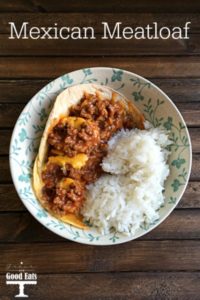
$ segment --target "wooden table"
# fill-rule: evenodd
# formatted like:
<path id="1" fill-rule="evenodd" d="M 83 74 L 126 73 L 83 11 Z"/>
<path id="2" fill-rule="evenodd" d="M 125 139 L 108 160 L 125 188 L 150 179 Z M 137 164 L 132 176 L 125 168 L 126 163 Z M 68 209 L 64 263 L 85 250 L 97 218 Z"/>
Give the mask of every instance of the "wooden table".
<path id="1" fill-rule="evenodd" d="M 55 1 L 43 0 L 25 1 L 25 0 L 0 1 L 0 203 L 0 300 L 14 299 L 16 287 L 5 285 L 5 274 L 9 264 L 17 265 L 22 261 L 27 265 L 32 265 L 38 276 L 38 285 L 26 288 L 31 299 L 43 300 L 80 299 L 200 299 L 200 133 L 200 1 L 188 1 L 156 1 L 141 0 L 133 5 L 133 1 L 111 1 L 101 0 L 99 5 L 94 1 Z M 139 239 L 125 244 L 107 247 L 99 247 L 83 245 L 65 240 L 49 231 L 37 222 L 24 207 L 17 195 L 11 180 L 8 158 L 8 148 L 13 127 L 21 110 L 33 95 L 49 81 L 67 72 L 89 66 L 107 66 L 118 67 L 135 72 L 151 80 L 168 94 L 180 110 L 188 125 L 193 147 L 193 166 L 189 185 L 179 205 L 169 217 L 156 229 Z M 13 21 L 17 24 L 27 21 L 33 26 L 51 26 L 56 22 L 63 26 L 93 25 L 100 34 L 99 22 L 106 20 L 113 24 L 119 20 L 125 25 L 134 26 L 138 25 L 143 26 L 157 20 L 161 26 L 183 26 L 187 20 L 192 22 L 189 40 L 125 41 L 94 41 L 8 40 L 9 29 L 8 22 Z"/>

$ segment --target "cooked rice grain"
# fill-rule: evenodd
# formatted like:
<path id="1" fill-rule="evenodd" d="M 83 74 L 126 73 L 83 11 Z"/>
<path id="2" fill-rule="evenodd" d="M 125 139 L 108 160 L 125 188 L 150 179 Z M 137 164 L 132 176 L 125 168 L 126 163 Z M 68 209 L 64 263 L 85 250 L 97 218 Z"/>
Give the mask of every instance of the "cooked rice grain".
<path id="1" fill-rule="evenodd" d="M 108 234 L 112 229 L 127 234 L 134 234 L 137 229 L 144 223 L 150 224 L 159 218 L 159 208 L 164 202 L 164 194 L 163 196 L 164 183 L 169 173 L 169 168 L 167 161 L 169 154 L 165 147 L 170 144 L 167 134 L 158 128 L 149 128 L 145 130 L 134 129 L 132 130 L 122 130 L 109 141 L 109 148 L 107 156 L 103 159 L 102 166 L 103 170 L 109 174 L 102 175 L 94 184 L 89 184 L 85 203 L 82 212 L 84 218 L 98 228 L 102 234 Z"/>

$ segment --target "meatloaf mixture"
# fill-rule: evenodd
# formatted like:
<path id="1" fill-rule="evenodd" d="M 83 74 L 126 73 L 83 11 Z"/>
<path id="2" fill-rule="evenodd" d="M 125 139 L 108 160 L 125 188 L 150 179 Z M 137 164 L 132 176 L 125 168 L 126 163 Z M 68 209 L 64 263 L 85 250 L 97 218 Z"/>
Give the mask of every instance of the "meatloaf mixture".
<path id="1" fill-rule="evenodd" d="M 114 99 L 100 99 L 98 95 L 85 94 L 81 101 L 76 105 L 71 107 L 68 116 L 62 117 L 54 127 L 50 129 L 48 136 L 48 159 L 42 174 L 42 179 L 44 183 L 43 193 L 43 197 L 48 207 L 57 214 L 64 215 L 68 213 L 73 213 L 78 214 L 84 201 L 86 185 L 95 181 L 102 173 L 101 163 L 103 158 L 107 152 L 107 142 L 116 132 L 122 128 L 134 129 L 134 121 L 127 109 L 123 103 Z"/>

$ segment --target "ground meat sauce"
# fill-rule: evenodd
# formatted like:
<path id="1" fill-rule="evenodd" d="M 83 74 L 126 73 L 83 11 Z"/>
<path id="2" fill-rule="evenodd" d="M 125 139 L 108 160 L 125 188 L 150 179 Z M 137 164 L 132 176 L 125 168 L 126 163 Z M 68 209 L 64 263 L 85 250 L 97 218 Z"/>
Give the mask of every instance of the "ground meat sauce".
<path id="1" fill-rule="evenodd" d="M 48 156 L 67 156 L 71 158 L 75 157 L 81 153 L 87 154 L 88 159 L 81 168 L 76 168 L 70 163 L 65 163 L 65 166 L 48 161 L 42 173 L 42 179 L 44 183 L 43 195 L 50 209 L 56 213 L 62 215 L 69 213 L 73 213 L 78 214 L 84 200 L 85 189 L 86 185 L 95 181 L 102 174 L 101 163 L 103 158 L 107 152 L 107 143 L 112 135 L 122 128 L 134 128 L 134 120 L 128 112 L 123 103 L 115 100 L 100 99 L 98 95 L 91 95 L 85 94 L 79 104 L 72 106 L 69 112 L 69 116 L 62 118 L 50 131 L 47 139 L 49 147 Z"/>
<path id="2" fill-rule="evenodd" d="M 58 182 L 62 179 L 64 174 L 63 173 L 62 169 L 57 165 L 52 163 L 48 163 L 45 169 L 42 173 L 42 177 L 44 184 L 45 182 L 45 187 L 50 188 L 54 188 Z"/>
<path id="3" fill-rule="evenodd" d="M 123 127 L 123 122 L 125 121 L 126 113 L 123 103 L 113 100 L 115 99 L 109 100 L 100 100 L 97 96 L 89 94 L 87 98 L 83 98 L 79 104 L 71 108 L 70 113 L 71 116 L 79 116 L 86 119 L 95 121 L 99 128 L 100 132 L 100 136 L 102 141 L 106 141 L 119 129 Z"/>
<path id="4" fill-rule="evenodd" d="M 54 198 L 53 199 L 53 209 L 58 211 L 56 212 L 59 213 L 62 211 L 69 213 L 76 213 L 79 209 L 84 199 L 84 195 L 85 189 L 84 191 L 84 186 L 78 183 L 79 182 L 75 182 L 70 184 L 68 189 L 56 187 L 56 194 Z"/>
<path id="5" fill-rule="evenodd" d="M 96 123 L 92 122 L 87 122 L 83 118 L 77 118 L 77 121 L 83 120 L 84 120 L 81 124 L 77 128 L 73 126 L 75 124 L 70 124 L 66 118 L 62 118 L 58 124 L 51 130 L 53 131 L 49 133 L 48 140 L 49 145 L 51 145 L 53 149 L 60 151 L 70 157 L 72 157 L 79 153 L 88 153 L 99 144 L 100 138 L 99 129 Z"/>

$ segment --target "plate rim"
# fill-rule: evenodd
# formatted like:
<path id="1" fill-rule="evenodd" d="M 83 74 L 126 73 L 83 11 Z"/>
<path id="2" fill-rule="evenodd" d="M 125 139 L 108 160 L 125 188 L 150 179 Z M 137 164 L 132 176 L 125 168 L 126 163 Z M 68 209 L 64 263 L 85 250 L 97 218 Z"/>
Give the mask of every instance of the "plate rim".
<path id="1" fill-rule="evenodd" d="M 46 228 L 56 234 L 67 240 L 70 240 L 77 243 L 81 244 L 99 246 L 110 246 L 117 245 L 133 241 L 147 234 L 158 226 L 165 221 L 167 217 L 171 214 L 180 201 L 187 187 L 189 180 L 191 172 L 192 164 L 192 147 L 190 135 L 185 121 L 179 110 L 175 104 L 166 93 L 162 90 L 155 84 L 151 81 L 142 76 L 130 71 L 119 68 L 111 67 L 88 67 L 80 69 L 74 70 L 71 72 L 65 73 L 54 79 L 50 81 L 45 85 L 36 93 L 33 96 L 26 104 L 21 112 L 18 117 L 14 125 L 10 141 L 9 150 L 9 165 L 11 176 L 13 183 L 15 189 L 20 199 L 30 214 Z M 140 234 L 135 237 L 131 236 L 127 236 L 126 240 L 115 241 L 113 244 L 112 241 L 108 242 L 99 243 L 95 241 L 91 242 L 86 240 L 85 241 L 81 240 L 75 240 L 70 237 L 66 237 L 61 231 L 57 231 L 55 228 L 49 227 L 38 217 L 36 215 L 28 206 L 26 202 L 22 199 L 18 191 L 17 187 L 18 185 L 15 179 L 11 160 L 11 149 L 17 128 L 17 124 L 18 120 L 21 115 L 26 109 L 30 103 L 36 96 L 38 94 L 50 83 L 55 84 L 55 82 L 59 80 L 62 76 L 67 75 L 71 76 L 75 73 L 77 73 L 85 69 L 96 70 L 121 70 L 130 76 L 134 76 L 146 82 L 149 82 L 153 88 L 160 92 L 170 103 L 176 111 L 180 119 L 184 124 L 188 139 L 189 147 L 188 146 L 189 156 L 188 171 L 185 183 L 179 196 L 176 201 L 162 218 L 154 225 Z M 77 84 L 73 84 L 69 86 L 73 86 Z"/>

